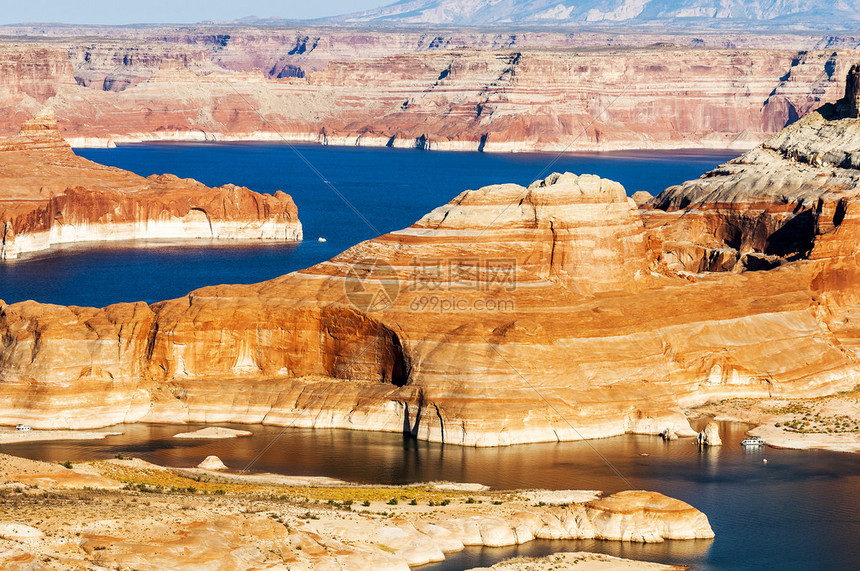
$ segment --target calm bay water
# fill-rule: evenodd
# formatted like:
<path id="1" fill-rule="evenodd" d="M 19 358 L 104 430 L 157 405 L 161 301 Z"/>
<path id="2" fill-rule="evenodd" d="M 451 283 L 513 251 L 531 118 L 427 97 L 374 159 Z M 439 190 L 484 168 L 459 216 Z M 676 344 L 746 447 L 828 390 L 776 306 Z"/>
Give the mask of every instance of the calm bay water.
<path id="1" fill-rule="evenodd" d="M 259 426 L 224 425 L 254 431 L 253 437 L 215 441 L 189 441 L 172 439 L 173 434 L 203 427 L 135 424 L 113 428 L 126 433 L 99 441 L 79 441 L 2 445 L 0 452 L 51 461 L 104 459 L 120 453 L 162 464 L 191 468 L 211 453 L 217 455 L 231 468 L 242 469 L 275 439 L 274 443 L 251 468 L 292 475 L 321 475 L 368 483 L 399 484 L 437 480 L 483 483 L 499 489 L 545 488 L 552 489 L 599 489 L 612 493 L 627 487 L 591 449 L 592 445 L 637 488 L 654 490 L 685 500 L 706 513 L 716 534 L 715 540 L 671 541 L 662 544 L 640 545 L 608 541 L 540 541 L 504 549 L 470 548 L 424 570 L 454 570 L 489 564 L 514 555 L 540 555 L 561 550 L 591 550 L 624 557 L 687 565 L 704 570 L 761 570 L 857 569 L 860 551 L 860 455 L 768 449 L 744 450 L 740 445 L 746 425 L 722 423 L 723 447 L 700 451 L 689 438 L 666 444 L 658 437 L 628 436 L 584 442 L 538 444 L 482 449 L 419 442 L 399 435 L 336 430 L 285 429 Z"/>
<path id="2" fill-rule="evenodd" d="M 0 266 L 0 298 L 10 303 L 27 299 L 56 303 L 100 306 L 119 301 L 154 301 L 180 296 L 195 288 L 216 283 L 253 283 L 324 261 L 357 242 L 406 226 L 465 189 L 503 182 L 526 184 L 553 171 L 592 173 L 620 181 L 630 192 L 643 189 L 655 194 L 670 185 L 693 178 L 736 154 L 712 151 L 595 153 L 565 155 L 547 170 L 555 154 L 500 155 L 381 149 L 298 146 L 307 159 L 370 223 L 366 223 L 286 146 L 265 144 L 162 144 L 79 151 L 85 157 L 146 175 L 167 172 L 198 179 L 211 186 L 235 182 L 261 192 L 287 191 L 295 198 L 307 239 L 299 244 L 231 244 L 199 242 L 180 245 L 133 243 L 95 247 L 64 247 Z M 701 452 L 687 440 L 666 444 L 654 437 L 630 436 L 591 442 L 635 487 L 656 490 L 684 500 L 707 513 L 717 535 L 716 540 L 643 545 L 596 541 L 564 542 L 539 541 L 507 549 L 470 548 L 427 570 L 458 569 L 490 564 L 512 555 L 540 555 L 561 550 L 595 550 L 619 556 L 690 565 L 697 569 L 857 569 L 860 552 L 860 456 L 783 450 L 745 451 L 738 446 L 744 426 L 723 425 L 726 446 Z M 126 425 L 124 435 L 96 442 L 59 442 L 0 446 L 1 452 L 54 461 L 106 458 L 122 453 L 167 465 L 192 466 L 211 453 L 240 470 L 276 437 L 277 441 L 252 469 L 288 474 L 330 476 L 354 481 L 397 484 L 434 480 L 482 482 L 497 488 L 574 488 L 616 491 L 626 487 L 585 443 L 540 444 L 491 449 L 466 448 L 418 442 L 392 434 L 252 427 L 255 437 L 228 441 L 177 441 L 170 437 L 188 426 Z"/>
<path id="3" fill-rule="evenodd" d="M 30 299 L 51 303 L 100 306 L 121 301 L 155 301 L 179 297 L 196 288 L 219 283 L 255 283 L 324 261 L 359 242 L 407 226 L 434 208 L 447 202 L 464 190 L 507 181 L 525 185 L 556 170 L 595 174 L 620 181 L 630 193 L 642 189 L 656 194 L 668 186 L 696 177 L 736 154 L 731 152 L 699 151 L 587 153 L 562 155 L 524 153 L 503 155 L 374 148 L 296 146 L 307 160 L 341 193 L 370 224 L 366 223 L 286 145 L 245 143 L 239 144 L 151 144 L 76 151 L 81 155 L 98 162 L 130 170 L 144 176 L 166 173 L 195 178 L 213 187 L 233 182 L 267 194 L 281 189 L 292 195 L 298 206 L 306 240 L 298 244 L 260 244 L 242 245 L 196 241 L 189 245 L 164 245 L 154 249 L 143 242 L 58 248 L 17 262 L 0 264 L 0 298 L 10 303 Z"/>

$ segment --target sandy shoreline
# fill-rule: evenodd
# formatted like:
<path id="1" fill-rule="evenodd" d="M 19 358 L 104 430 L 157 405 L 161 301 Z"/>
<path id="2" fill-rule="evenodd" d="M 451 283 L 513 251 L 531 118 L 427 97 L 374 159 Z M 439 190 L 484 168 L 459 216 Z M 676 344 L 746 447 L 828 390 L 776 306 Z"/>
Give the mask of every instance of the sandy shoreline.
<path id="1" fill-rule="evenodd" d="M 830 396 L 805 399 L 732 399 L 696 408 L 693 413 L 710 416 L 719 421 L 743 422 L 755 425 L 747 434 L 762 437 L 771 447 L 805 450 L 824 450 L 847 453 L 860 453 L 860 390 Z"/>
<path id="2" fill-rule="evenodd" d="M 669 151 L 697 149 L 719 151 L 745 151 L 755 146 L 759 141 L 701 139 L 695 142 L 687 140 L 654 142 L 639 140 L 617 141 L 607 143 L 583 142 L 572 151 L 564 141 L 547 144 L 532 140 L 508 141 L 455 140 L 410 138 L 385 136 L 368 136 L 357 134 L 327 136 L 319 132 L 268 132 L 240 133 L 207 132 L 202 130 L 145 132 L 99 136 L 69 136 L 65 138 L 74 149 L 101 148 L 114 148 L 120 145 L 139 145 L 165 143 L 238 143 L 245 142 L 287 144 L 305 144 L 322 146 L 414 149 L 419 148 L 424 150 L 491 153 L 495 154 L 636 151 L 664 150 Z"/>
<path id="3" fill-rule="evenodd" d="M 123 432 L 115 431 L 95 431 L 73 430 L 42 430 L 20 431 L 13 429 L 0 430 L 0 444 L 9 444 L 29 442 L 49 441 L 58 440 L 96 440 L 103 439 L 109 436 L 124 434 Z"/>
<path id="4" fill-rule="evenodd" d="M 272 474 L 235 474 L 195 469 L 173 469 L 133 458 L 60 465 L 0 454 L 0 568 L 44 567 L 54 569 L 124 568 L 190 570 L 213 567 L 237 569 L 266 568 L 408 571 L 410 567 L 440 560 L 468 545 L 500 547 L 541 539 L 571 539 L 571 534 L 602 539 L 641 542 L 714 537 L 705 515 L 687 504 L 653 492 L 629 491 L 606 496 L 597 491 L 491 491 L 478 484 L 444 482 L 382 487 L 315 478 L 300 479 Z M 561 553 L 535 559 L 515 558 L 492 567 L 507 571 L 539 571 L 571 567 L 596 570 L 681 569 L 670 565 L 631 561 L 593 553 Z M 690 545 L 707 550 L 709 541 L 697 541 Z"/>

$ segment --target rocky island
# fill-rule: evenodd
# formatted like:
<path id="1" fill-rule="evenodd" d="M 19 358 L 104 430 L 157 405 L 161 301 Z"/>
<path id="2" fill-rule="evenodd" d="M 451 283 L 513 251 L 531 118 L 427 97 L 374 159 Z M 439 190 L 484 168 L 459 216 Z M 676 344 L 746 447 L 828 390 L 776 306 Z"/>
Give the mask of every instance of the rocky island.
<path id="1" fill-rule="evenodd" d="M 322 264 L 259 284 L 203 287 L 182 298 L 152 304 L 124 303 L 101 308 L 64 307 L 27 302 L 0 306 L 0 405 L 5 419 L 42 428 L 90 428 L 122 422 L 227 422 L 400 431 L 431 441 L 480 446 L 603 437 L 628 433 L 693 435 L 684 413 L 688 408 L 728 398 L 797 398 L 821 396 L 852 389 L 858 383 L 856 311 L 856 211 L 860 176 L 855 159 L 857 68 L 851 69 L 844 99 L 814 112 L 741 157 L 638 206 L 618 183 L 588 175 L 555 174 L 526 187 L 508 184 L 467 191 L 409 227 L 360 244 Z"/>
<path id="2" fill-rule="evenodd" d="M 233 184 L 212 189 L 192 179 L 181 179 L 172 175 L 142 177 L 121 169 L 103 166 L 77 156 L 60 134 L 52 111 L 47 111 L 24 123 L 18 135 L 0 140 L 0 260 L 14 259 L 25 253 L 42 251 L 59 244 L 140 239 L 207 239 L 296 241 L 302 239 L 302 228 L 292 198 L 282 191 L 267 196 Z"/>

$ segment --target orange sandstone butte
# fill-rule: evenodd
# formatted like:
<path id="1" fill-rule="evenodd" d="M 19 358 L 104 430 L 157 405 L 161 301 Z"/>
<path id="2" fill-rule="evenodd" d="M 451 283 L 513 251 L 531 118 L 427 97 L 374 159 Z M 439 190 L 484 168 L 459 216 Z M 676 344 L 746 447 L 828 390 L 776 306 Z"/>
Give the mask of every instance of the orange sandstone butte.
<path id="1" fill-rule="evenodd" d="M 508 183 L 465 192 L 409 227 L 354 246 L 327 262 L 259 284 L 211 286 L 156 304 L 124 303 L 100 309 L 20 303 L 0 307 L 0 408 L 7 423 L 25 422 L 37 427 L 92 427 L 127 421 L 264 423 L 278 425 L 404 431 L 426 440 L 481 446 L 671 431 L 692 436 L 683 409 L 727 397 L 810 397 L 850 389 L 858 383 L 860 347 L 860 274 L 856 254 L 860 240 L 858 148 L 860 120 L 847 115 L 845 99 L 812 113 L 743 156 L 638 206 L 617 183 L 590 175 L 554 174 L 525 188 Z"/>
<path id="2" fill-rule="evenodd" d="M 280 191 L 272 195 L 261 194 L 231 184 L 212 189 L 192 179 L 181 179 L 172 175 L 142 177 L 121 169 L 103 166 L 77 156 L 59 133 L 53 112 L 47 111 L 24 123 L 18 136 L 0 140 L 0 260 L 18 257 L 22 253 L 44 250 L 55 244 L 157 238 L 185 239 L 189 238 L 261 240 L 301 240 L 302 232 L 295 205 L 290 196 Z"/>

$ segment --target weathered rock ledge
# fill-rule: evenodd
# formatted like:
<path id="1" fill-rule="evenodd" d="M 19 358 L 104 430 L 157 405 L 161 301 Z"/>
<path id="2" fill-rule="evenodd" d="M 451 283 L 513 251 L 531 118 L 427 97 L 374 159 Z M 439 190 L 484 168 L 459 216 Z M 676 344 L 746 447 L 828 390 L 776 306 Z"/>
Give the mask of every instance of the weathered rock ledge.
<path id="1" fill-rule="evenodd" d="M 216 189 L 207 187 L 197 181 L 165 175 L 144 178 L 120 169 L 106 167 L 76 156 L 60 135 L 53 114 L 48 112 L 24 123 L 18 136 L 0 140 L 0 260 L 16 258 L 21 254 L 45 250 L 56 244 L 143 239 L 156 239 L 301 240 L 302 232 L 295 205 L 289 195 L 279 191 L 272 195 L 259 194 L 242 187 L 227 185 Z"/>
<path id="2" fill-rule="evenodd" d="M 15 499 L 0 506 L 0 565 L 27 564 L 35 560 L 132 568 L 199 569 L 216 562 L 232 569 L 265 568 L 286 563 L 290 569 L 376 569 L 406 571 L 412 566 L 445 559 L 445 554 L 462 550 L 467 545 L 500 547 L 526 543 L 535 539 L 593 538 L 634 542 L 655 542 L 714 538 L 707 516 L 687 503 L 653 492 L 627 491 L 601 497 L 599 492 L 582 494 L 584 499 L 576 503 L 537 503 L 516 491 L 440 492 L 427 485 L 376 488 L 364 486 L 312 487 L 253 483 L 255 477 L 208 472 L 206 478 L 132 459 L 75 464 L 70 468 L 0 454 L 0 485 Z M 124 485 L 126 489 L 105 494 L 98 490 L 116 490 Z M 80 500 L 87 501 L 87 510 L 80 510 Z M 85 488 L 86 492 L 65 491 Z"/>

